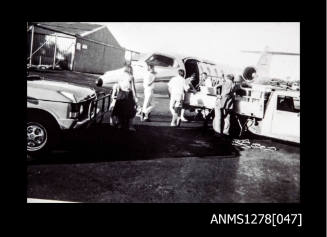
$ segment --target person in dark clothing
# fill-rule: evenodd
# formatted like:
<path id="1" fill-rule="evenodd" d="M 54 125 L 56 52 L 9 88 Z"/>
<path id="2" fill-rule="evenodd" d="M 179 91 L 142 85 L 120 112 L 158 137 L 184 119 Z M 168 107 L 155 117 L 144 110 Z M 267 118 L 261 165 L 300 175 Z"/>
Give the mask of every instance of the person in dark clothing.
<path id="1" fill-rule="evenodd" d="M 125 69 L 124 73 L 118 80 L 116 88 L 117 91 L 116 101 L 115 105 L 113 109 L 112 115 L 118 117 L 119 127 L 131 130 L 131 131 L 135 131 L 135 128 L 133 126 L 133 120 L 136 114 L 136 105 L 138 100 L 136 94 L 134 79 L 132 74 L 132 70 L 131 66 L 127 65 Z"/>
<path id="2" fill-rule="evenodd" d="M 215 109 L 215 116 L 213 122 L 213 128 L 215 132 L 221 135 L 224 135 L 229 136 L 230 124 L 230 118 L 231 112 L 233 108 L 234 96 L 235 89 L 234 80 L 234 76 L 232 75 L 227 75 L 225 80 L 222 85 L 222 89 L 221 94 L 217 96 L 216 104 Z"/>

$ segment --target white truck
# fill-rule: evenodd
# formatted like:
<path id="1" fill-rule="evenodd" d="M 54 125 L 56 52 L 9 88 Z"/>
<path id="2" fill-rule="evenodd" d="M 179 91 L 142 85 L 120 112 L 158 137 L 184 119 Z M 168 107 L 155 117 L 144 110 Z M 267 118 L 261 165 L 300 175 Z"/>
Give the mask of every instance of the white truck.
<path id="1" fill-rule="evenodd" d="M 245 92 L 241 95 L 239 94 L 235 96 L 234 111 L 240 118 L 242 122 L 242 129 L 247 129 L 251 132 L 258 135 L 279 139 L 296 143 L 300 143 L 300 91 L 298 91 L 283 89 L 259 85 L 257 87 L 249 88 L 243 88 L 242 91 Z"/>
<path id="2" fill-rule="evenodd" d="M 276 87 L 264 85 L 252 85 L 252 88 L 241 87 L 241 89 L 236 92 L 233 110 L 238 119 L 240 127 L 240 136 L 243 131 L 247 130 L 255 134 L 259 135 L 296 143 L 300 143 L 300 91 L 294 90 L 283 89 Z M 212 110 L 214 109 L 218 93 L 212 88 L 207 88 L 203 87 L 198 93 L 186 93 L 184 104 L 184 108 L 192 108 Z"/>

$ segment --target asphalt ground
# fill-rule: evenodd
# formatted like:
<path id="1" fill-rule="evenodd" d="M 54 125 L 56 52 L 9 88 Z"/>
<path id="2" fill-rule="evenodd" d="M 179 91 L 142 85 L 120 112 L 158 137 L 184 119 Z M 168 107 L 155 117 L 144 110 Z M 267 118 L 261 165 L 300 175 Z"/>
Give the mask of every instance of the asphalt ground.
<path id="1" fill-rule="evenodd" d="M 215 137 L 211 125 L 207 129 L 203 129 L 203 121 L 194 119 L 193 113 L 187 111 L 186 115 L 191 121 L 187 123 L 182 123 L 181 128 L 173 128 L 169 126 L 171 117 L 168 108 L 169 99 L 165 91 L 167 86 L 163 83 L 157 83 L 154 100 L 155 108 L 150 122 L 141 122 L 139 118 L 135 118 L 135 124 L 136 132 L 121 131 L 110 126 L 108 117 L 104 118 L 104 123 L 95 125 L 87 129 L 81 129 L 64 134 L 62 141 L 58 148 L 45 157 L 30 162 L 27 167 L 27 197 L 34 198 L 80 202 L 139 203 L 204 203 L 276 203 L 300 202 L 300 163 L 299 146 L 266 138 L 249 136 L 250 141 L 259 143 L 265 146 L 275 146 L 278 151 L 265 151 L 258 149 L 243 149 L 232 145 L 230 141 Z M 43 74 L 55 80 L 63 80 L 94 87 L 96 75 L 57 71 Z M 141 105 L 143 98 L 141 83 L 137 83 L 137 89 Z"/>

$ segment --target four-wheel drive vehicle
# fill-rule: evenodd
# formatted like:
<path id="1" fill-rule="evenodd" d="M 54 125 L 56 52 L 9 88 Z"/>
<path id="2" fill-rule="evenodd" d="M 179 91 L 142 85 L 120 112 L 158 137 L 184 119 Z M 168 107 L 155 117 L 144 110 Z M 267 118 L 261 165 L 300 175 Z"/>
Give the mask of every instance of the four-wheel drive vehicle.
<path id="1" fill-rule="evenodd" d="M 57 143 L 61 130 L 75 129 L 82 126 L 87 126 L 97 119 L 100 114 L 103 116 L 105 112 L 105 106 L 108 111 L 110 95 L 108 95 L 98 99 L 95 90 L 87 87 L 61 82 L 46 80 L 37 76 L 27 76 L 27 151 L 29 155 L 38 155 L 47 151 Z M 102 109 L 98 107 L 99 102 L 102 102 Z M 102 110 L 103 113 L 98 113 Z"/>

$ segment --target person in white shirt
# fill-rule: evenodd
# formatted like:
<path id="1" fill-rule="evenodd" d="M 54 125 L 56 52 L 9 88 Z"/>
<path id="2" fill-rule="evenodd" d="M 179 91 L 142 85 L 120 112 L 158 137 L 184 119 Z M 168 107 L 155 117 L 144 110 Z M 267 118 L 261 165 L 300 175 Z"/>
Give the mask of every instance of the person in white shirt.
<path id="1" fill-rule="evenodd" d="M 201 74 L 200 81 L 200 86 L 211 87 L 212 87 L 212 82 L 210 78 L 209 79 L 206 72 L 202 72 Z"/>
<path id="2" fill-rule="evenodd" d="M 196 75 L 194 72 L 191 76 L 185 79 L 186 92 L 196 93 L 197 91 L 194 86 L 193 84 L 196 78 L 195 79 Z M 185 110 L 183 107 L 181 110 L 181 121 L 185 122 L 189 122 L 188 121 L 184 116 Z"/>
<path id="3" fill-rule="evenodd" d="M 211 78 L 207 78 L 207 75 L 206 78 L 204 82 L 205 87 L 213 87 L 212 79 Z"/>
<path id="4" fill-rule="evenodd" d="M 135 117 L 136 111 L 135 107 L 138 100 L 136 95 L 135 84 L 131 65 L 126 65 L 124 72 L 118 79 L 117 83 L 114 87 L 115 91 L 113 94 L 113 98 L 116 102 L 112 111 L 112 115 L 118 118 L 119 127 L 130 130 L 131 131 L 135 131 L 135 128 L 133 126 L 133 118 Z"/>
<path id="5" fill-rule="evenodd" d="M 178 75 L 172 78 L 171 79 L 168 84 L 168 88 L 170 95 L 170 101 L 169 108 L 171 112 L 172 116 L 171 126 L 180 126 L 181 118 L 181 113 L 182 105 L 184 97 L 184 93 L 186 89 L 186 85 L 184 77 L 184 72 L 183 68 L 178 70 Z"/>
<path id="6" fill-rule="evenodd" d="M 155 76 L 154 67 L 152 64 L 148 64 L 148 71 L 144 77 L 143 81 L 144 93 L 144 99 L 142 112 L 141 119 L 143 121 L 149 121 L 149 116 L 154 107 L 152 102 L 153 100 L 154 88 L 154 84 Z"/>

